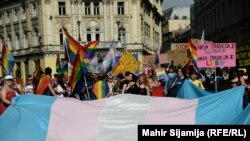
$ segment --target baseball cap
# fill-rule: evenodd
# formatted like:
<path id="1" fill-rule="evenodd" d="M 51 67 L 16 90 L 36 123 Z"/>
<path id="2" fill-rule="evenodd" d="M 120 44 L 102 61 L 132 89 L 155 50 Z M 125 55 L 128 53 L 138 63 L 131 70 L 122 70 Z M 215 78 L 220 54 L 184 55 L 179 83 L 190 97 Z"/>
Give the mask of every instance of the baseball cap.
<path id="1" fill-rule="evenodd" d="M 10 75 L 6 75 L 4 78 L 4 80 L 10 80 L 15 79 Z"/>

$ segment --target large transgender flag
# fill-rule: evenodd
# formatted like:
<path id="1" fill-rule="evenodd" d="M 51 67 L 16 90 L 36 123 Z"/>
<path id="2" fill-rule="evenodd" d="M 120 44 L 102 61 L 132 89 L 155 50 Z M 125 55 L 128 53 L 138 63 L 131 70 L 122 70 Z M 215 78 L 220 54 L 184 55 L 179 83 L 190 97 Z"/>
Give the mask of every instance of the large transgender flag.
<path id="1" fill-rule="evenodd" d="M 232 93 L 238 93 L 243 94 L 245 90 L 246 89 L 242 86 L 240 86 L 226 90 L 215 93 L 216 92 L 210 92 L 202 89 L 198 87 L 194 84 L 190 81 L 192 80 L 185 80 L 176 97 L 179 98 L 189 99 L 193 99 L 209 95 L 213 94 L 217 94 Z"/>
<path id="2" fill-rule="evenodd" d="M 190 100 L 174 98 L 146 96 L 123 94 L 99 100 L 82 102 L 72 98 L 58 98 L 46 96 L 36 96 L 32 95 L 18 96 L 12 100 L 14 104 L 10 106 L 0 118 L 0 137 L 1 141 L 86 141 L 109 141 L 113 140 L 122 141 L 137 141 L 137 125 L 142 124 L 233 124 L 233 120 L 237 117 L 237 122 L 241 124 L 241 120 L 246 120 L 238 117 L 243 112 L 242 105 L 242 94 L 236 93 L 224 94 L 218 95 L 211 95 L 196 99 Z M 249 120 L 246 124 L 250 124 Z"/>

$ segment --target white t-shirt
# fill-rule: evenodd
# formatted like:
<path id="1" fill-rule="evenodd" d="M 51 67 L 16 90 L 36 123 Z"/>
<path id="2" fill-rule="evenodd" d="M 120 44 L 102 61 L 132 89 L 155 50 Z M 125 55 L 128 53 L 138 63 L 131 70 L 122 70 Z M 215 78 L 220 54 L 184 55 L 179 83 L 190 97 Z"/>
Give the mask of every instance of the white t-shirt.
<path id="1" fill-rule="evenodd" d="M 27 85 L 25 88 L 25 94 L 31 93 L 35 93 L 33 91 L 33 85 Z"/>
<path id="2" fill-rule="evenodd" d="M 55 89 L 58 94 L 57 96 L 59 97 L 63 97 L 63 95 L 64 89 L 60 86 L 62 85 L 57 85 L 57 87 Z"/>

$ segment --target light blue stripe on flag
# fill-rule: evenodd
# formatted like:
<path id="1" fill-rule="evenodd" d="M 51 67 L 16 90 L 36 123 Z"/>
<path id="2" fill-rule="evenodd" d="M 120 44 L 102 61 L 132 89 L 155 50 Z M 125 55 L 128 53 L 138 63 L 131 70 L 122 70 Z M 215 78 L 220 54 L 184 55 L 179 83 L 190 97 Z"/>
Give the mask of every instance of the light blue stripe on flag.
<path id="1" fill-rule="evenodd" d="M 237 116 L 232 122 L 232 124 L 246 125 L 250 125 L 250 104 L 249 104 L 240 115 Z"/>
<path id="2" fill-rule="evenodd" d="M 209 95 L 213 94 L 213 93 L 206 91 L 200 88 L 191 82 L 189 81 L 191 80 L 185 80 L 176 97 L 178 98 L 189 99 L 193 99 L 198 98 Z"/>
<path id="3" fill-rule="evenodd" d="M 51 108 L 56 98 L 57 97 L 47 96 L 42 96 L 22 95 L 24 96 L 19 96 L 12 99 L 12 100 L 14 104 L 8 108 L 2 116 L 0 116 L 0 140 L 3 141 L 45 141 L 46 139 L 47 134 Z M 10 135 L 5 135 L 8 134 Z"/>
<path id="4" fill-rule="evenodd" d="M 227 92 L 229 91 L 224 91 L 219 94 L 209 95 L 198 99 L 198 105 L 196 111 L 196 124 L 230 124 L 234 118 L 240 114 L 243 110 L 243 100 L 244 88 L 245 87 L 241 86 L 233 89 L 234 91 L 230 93 Z"/>

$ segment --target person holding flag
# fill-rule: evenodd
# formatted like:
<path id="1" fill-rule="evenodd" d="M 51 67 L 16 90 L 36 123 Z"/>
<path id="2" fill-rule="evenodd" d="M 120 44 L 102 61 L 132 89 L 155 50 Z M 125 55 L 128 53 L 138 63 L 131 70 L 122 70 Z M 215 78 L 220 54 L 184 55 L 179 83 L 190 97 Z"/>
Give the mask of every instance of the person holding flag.
<path id="1" fill-rule="evenodd" d="M 54 90 L 52 86 L 51 80 L 51 76 L 52 70 L 50 67 L 47 67 L 45 70 L 45 76 L 43 76 L 39 82 L 39 83 L 36 90 L 36 94 L 41 95 L 53 96 L 57 96 L 57 95 Z"/>

